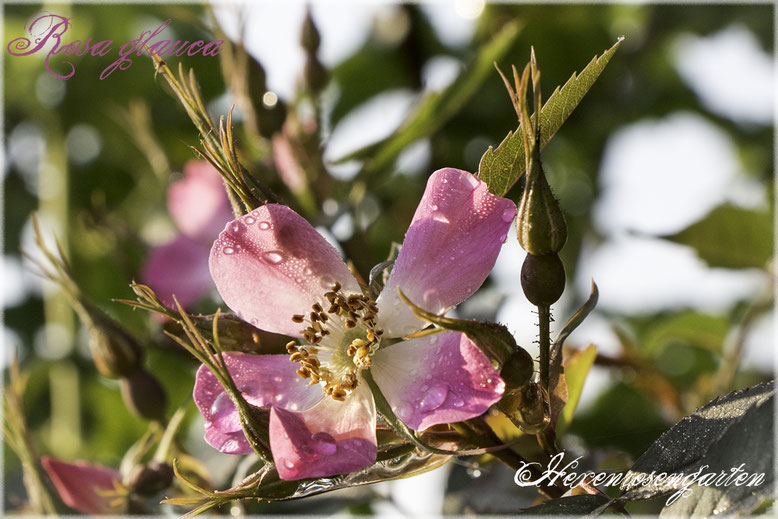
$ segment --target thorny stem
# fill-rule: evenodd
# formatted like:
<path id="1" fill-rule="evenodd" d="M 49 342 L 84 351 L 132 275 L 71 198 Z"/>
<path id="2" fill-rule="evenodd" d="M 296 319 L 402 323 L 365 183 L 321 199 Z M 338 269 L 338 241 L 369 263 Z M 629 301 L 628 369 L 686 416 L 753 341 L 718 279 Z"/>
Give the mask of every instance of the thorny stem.
<path id="1" fill-rule="evenodd" d="M 546 305 L 537 306 L 538 312 L 539 336 L 539 353 L 540 375 L 540 383 L 545 392 L 550 395 L 550 390 L 549 386 L 550 380 L 550 321 L 551 317 L 550 312 L 550 306 Z"/>
<path id="2" fill-rule="evenodd" d="M 475 445 L 482 448 L 498 446 L 504 444 L 482 417 L 478 417 L 463 422 L 452 424 L 454 428 Z M 489 453 L 515 471 L 524 470 L 529 471 L 534 481 L 540 479 L 543 474 L 537 467 L 529 462 L 511 448 L 494 451 Z M 565 490 L 555 486 L 545 486 L 537 485 L 538 491 L 548 498 L 557 498 L 562 496 Z"/>

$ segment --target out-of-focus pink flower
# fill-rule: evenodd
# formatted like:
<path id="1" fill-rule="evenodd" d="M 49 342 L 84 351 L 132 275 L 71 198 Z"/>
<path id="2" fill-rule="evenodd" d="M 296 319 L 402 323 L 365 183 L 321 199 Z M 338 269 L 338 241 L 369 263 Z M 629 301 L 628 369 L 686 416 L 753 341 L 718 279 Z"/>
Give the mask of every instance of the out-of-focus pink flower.
<path id="1" fill-rule="evenodd" d="M 289 480 L 325 476 L 358 470 L 376 461 L 376 407 L 364 375 L 368 369 L 398 418 L 414 430 L 423 430 L 435 424 L 457 422 L 482 414 L 503 395 L 504 383 L 481 350 L 462 333 L 446 332 L 402 341 L 386 340 L 411 334 L 425 326 L 399 298 L 398 287 L 417 304 L 429 311 L 442 314 L 474 293 L 489 275 L 517 209 L 512 201 L 489 194 L 486 184 L 466 172 L 447 167 L 432 174 L 383 292 L 374 302 L 366 296 L 337 253 L 305 219 L 283 205 L 268 204 L 228 224 L 211 249 L 210 271 L 223 300 L 244 319 L 261 329 L 302 339 L 288 347 L 290 356 L 228 353 L 223 356 L 237 386 L 250 404 L 270 408 L 270 446 L 280 477 Z M 236 454 L 252 452 L 241 428 L 237 410 L 215 376 L 205 367 L 199 368 L 193 396 L 205 420 L 205 441 L 222 452 Z"/>
<path id="2" fill-rule="evenodd" d="M 103 515 L 117 513 L 117 510 L 111 507 L 110 502 L 116 498 L 107 494 L 116 490 L 121 480 L 121 476 L 117 471 L 104 467 L 83 462 L 68 463 L 51 457 L 43 456 L 40 461 L 64 503 L 71 508 L 82 513 L 93 515 Z"/>
<path id="3" fill-rule="evenodd" d="M 220 174 L 205 160 L 191 160 L 184 165 L 184 177 L 170 185 L 168 193 L 168 209 L 181 234 L 168 243 L 152 249 L 143 268 L 141 279 L 153 289 L 162 302 L 172 307 L 174 294 L 181 305 L 186 307 L 196 302 L 212 289 L 213 285 L 208 266 L 208 258 L 211 245 L 225 225 L 233 216 Z"/>

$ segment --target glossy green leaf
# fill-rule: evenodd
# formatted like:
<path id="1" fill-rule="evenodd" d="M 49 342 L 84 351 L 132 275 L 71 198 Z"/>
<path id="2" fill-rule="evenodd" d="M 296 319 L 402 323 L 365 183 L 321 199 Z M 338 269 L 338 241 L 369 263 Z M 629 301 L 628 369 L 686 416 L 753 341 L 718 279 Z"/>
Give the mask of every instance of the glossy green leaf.
<path id="1" fill-rule="evenodd" d="M 596 510 L 609 502 L 609 497 L 600 494 L 594 495 L 585 494 L 560 498 L 548 501 L 542 504 L 523 509 L 517 515 L 541 516 L 546 515 L 558 516 L 569 515 L 579 517 L 587 516 Z"/>
<path id="2" fill-rule="evenodd" d="M 678 233 L 662 237 L 671 241 L 689 246 L 695 249 L 700 258 L 713 267 L 738 268 L 763 268 L 773 254 L 773 218 L 769 212 L 748 210 L 729 205 L 722 205 L 710 212 L 707 216 Z"/>
<path id="3" fill-rule="evenodd" d="M 574 74 L 561 88 L 557 87 L 541 110 L 541 149 L 545 146 L 574 110 L 600 75 L 622 42 L 623 36 L 600 57 L 595 56 L 579 75 Z M 503 197 L 525 171 L 525 155 L 520 127 L 509 133 L 496 149 L 489 147 L 482 157 L 479 166 L 478 176 L 488 184 L 490 192 Z"/>
<path id="4" fill-rule="evenodd" d="M 723 397 L 715 399 L 680 421 L 664 434 L 636 461 L 622 482 L 620 500 L 646 499 L 661 494 L 668 495 L 667 503 L 670 508 L 666 513 L 699 514 L 703 516 L 754 509 L 772 491 L 774 454 L 771 448 L 758 448 L 771 445 L 773 437 L 773 409 L 775 386 L 772 381 L 731 393 Z M 741 473 L 765 475 L 760 485 L 699 485 L 687 478 L 694 475 L 704 483 L 704 474 L 713 473 L 713 481 L 723 472 L 730 475 L 739 467 Z M 682 474 L 685 477 L 639 481 L 651 473 Z M 688 483 L 691 495 L 679 497 Z"/>
<path id="5" fill-rule="evenodd" d="M 469 100 L 492 71 L 493 62 L 501 59 L 514 43 L 520 31 L 518 23 L 508 24 L 477 52 L 477 59 L 458 76 L 454 82 L 442 91 L 431 93 L 423 98 L 412 113 L 408 116 L 399 129 L 386 139 L 355 151 L 335 162 L 344 162 L 350 160 L 367 160 L 361 174 L 368 176 L 389 166 L 405 147 L 419 139 L 431 135 L 459 111 L 464 104 Z"/>

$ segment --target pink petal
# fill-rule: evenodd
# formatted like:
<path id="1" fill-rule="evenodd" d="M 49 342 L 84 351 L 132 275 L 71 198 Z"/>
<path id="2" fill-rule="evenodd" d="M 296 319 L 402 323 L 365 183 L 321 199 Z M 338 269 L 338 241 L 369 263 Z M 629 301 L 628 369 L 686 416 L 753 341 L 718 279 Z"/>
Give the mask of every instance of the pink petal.
<path id="1" fill-rule="evenodd" d="M 181 305 L 186 308 L 197 302 L 215 287 L 209 271 L 208 264 L 209 250 L 207 246 L 184 236 L 180 236 L 167 244 L 153 248 L 147 258 L 141 274 L 141 281 L 151 287 L 159 298 L 166 306 L 174 308 L 173 294 Z"/>
<path id="2" fill-rule="evenodd" d="M 199 241 L 204 244 L 210 244 L 217 236 L 226 223 L 234 218 L 221 176 L 216 169 L 205 160 L 189 160 L 184 167 L 184 178 L 171 184 L 168 191 L 168 210 L 181 233 L 190 238 Z"/>
<path id="3" fill-rule="evenodd" d="M 378 299 L 380 323 L 390 338 L 405 335 L 422 328 L 423 324 L 400 299 L 397 292 L 398 285 L 409 299 L 426 310 L 436 313 L 442 312 L 463 301 L 478 289 L 491 271 L 516 211 L 515 203 L 489 193 L 486 184 L 467 172 L 446 167 L 433 173 L 428 182 L 386 286 Z"/>
<path id="4" fill-rule="evenodd" d="M 301 413 L 297 413 L 274 407 L 271 412 L 270 425 L 271 448 L 278 473 L 283 480 L 294 480 L 328 476 L 356 471 L 374 463 L 376 458 L 376 414 L 374 401 L 364 381 L 341 403 L 328 397 L 323 399 L 315 406 Z"/>
<path id="5" fill-rule="evenodd" d="M 85 514 L 102 515 L 117 512 L 108 505 L 113 498 L 109 496 L 101 495 L 100 491 L 114 491 L 116 483 L 121 481 L 121 476 L 117 471 L 104 467 L 83 462 L 68 463 L 48 456 L 42 456 L 41 461 L 42 465 L 64 503 L 71 508 Z"/>
<path id="6" fill-rule="evenodd" d="M 300 410 L 313 406 L 323 395 L 320 386 L 310 386 L 295 373 L 299 365 L 290 361 L 287 355 L 252 355 L 236 352 L 224 353 L 225 363 L 237 387 L 249 403 L 258 407 L 278 406 L 292 410 Z M 252 451 L 242 431 L 237 409 L 220 383 L 207 367 L 201 366 L 197 373 L 193 394 L 195 402 L 205 420 L 205 441 L 221 452 L 231 454 L 248 454 Z"/>
<path id="7" fill-rule="evenodd" d="M 211 274 L 225 303 L 247 322 L 267 331 L 298 337 L 304 326 L 291 321 L 293 314 L 307 314 L 314 303 L 327 304 L 324 295 L 336 281 L 341 283 L 344 293 L 361 293 L 359 286 L 334 248 L 304 219 L 285 205 L 270 204 L 261 207 L 249 214 L 228 224 L 211 249 L 210 264 Z"/>
<path id="8" fill-rule="evenodd" d="M 488 359 L 481 351 L 465 334 L 458 332 L 445 332 L 438 334 L 404 341 L 379 350 L 374 354 L 371 372 L 397 417 L 414 430 L 423 430 L 433 425 L 462 421 L 480 415 L 501 398 L 505 386 L 503 381 Z"/>

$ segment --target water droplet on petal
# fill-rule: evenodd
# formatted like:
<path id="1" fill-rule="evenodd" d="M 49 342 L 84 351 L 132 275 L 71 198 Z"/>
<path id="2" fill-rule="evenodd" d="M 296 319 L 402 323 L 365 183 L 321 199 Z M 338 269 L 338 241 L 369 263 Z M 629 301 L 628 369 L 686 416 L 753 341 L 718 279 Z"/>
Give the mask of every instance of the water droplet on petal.
<path id="1" fill-rule="evenodd" d="M 333 455 L 337 450 L 337 442 L 329 433 L 323 432 L 318 432 L 311 435 L 311 440 L 313 448 L 317 452 L 324 455 Z"/>
<path id="2" fill-rule="evenodd" d="M 227 392 L 222 392 L 215 399 L 210 409 L 211 421 L 216 429 L 224 433 L 237 431 L 241 430 L 240 421 L 237 411 Z"/>
<path id="3" fill-rule="evenodd" d="M 241 222 L 239 221 L 235 221 L 230 224 L 229 228 L 232 233 L 239 234 L 243 233 L 246 229 L 245 225 Z"/>
<path id="4" fill-rule="evenodd" d="M 259 223 L 259 228 L 262 230 L 267 230 L 270 228 L 270 224 L 267 222 L 264 221 Z"/>
<path id="5" fill-rule="evenodd" d="M 230 247 L 226 247 L 222 249 L 225 255 L 231 255 L 235 253 L 235 252 L 234 248 Z"/>
<path id="6" fill-rule="evenodd" d="M 251 216 L 248 216 L 244 218 L 244 222 L 248 225 L 253 225 L 256 221 L 256 219 L 255 218 Z"/>
<path id="7" fill-rule="evenodd" d="M 447 216 L 440 211 L 434 211 L 432 214 L 433 221 L 434 220 L 441 223 L 447 224 L 451 223 Z M 432 207 L 436 207 L 438 206 L 434 206 Z"/>
<path id="8" fill-rule="evenodd" d="M 438 210 L 438 206 L 436 204 L 432 204 L 434 205 L 430 205 L 432 206 L 430 207 L 432 211 L 436 211 Z"/>
<path id="9" fill-rule="evenodd" d="M 445 400 L 448 392 L 448 389 L 446 385 L 439 384 L 432 387 L 419 402 L 418 406 L 421 411 L 429 412 L 441 406 Z"/>
<path id="10" fill-rule="evenodd" d="M 262 258 L 269 263 L 274 264 L 279 264 L 284 260 L 284 256 L 280 252 L 276 251 L 269 251 L 262 254 Z M 226 254 L 226 249 L 225 252 Z"/>
<path id="11" fill-rule="evenodd" d="M 304 444 L 300 447 L 300 451 L 302 455 L 303 459 L 310 460 L 314 460 L 319 457 L 316 452 L 312 446 L 308 444 Z"/>
<path id="12" fill-rule="evenodd" d="M 505 234 L 502 234 L 499 240 L 501 242 L 505 242 L 507 238 L 507 233 L 503 233 Z"/>
<path id="13" fill-rule="evenodd" d="M 306 276 L 310 276 L 313 272 L 311 268 L 310 267 L 306 267 L 303 272 Z"/>
<path id="14" fill-rule="evenodd" d="M 516 212 L 515 208 L 507 208 L 503 213 L 502 217 L 505 222 L 511 222 L 514 218 L 516 214 Z"/>
<path id="15" fill-rule="evenodd" d="M 464 401 L 459 396 L 455 395 L 454 395 L 452 400 L 452 404 L 453 406 L 458 408 L 463 406 L 464 405 Z"/>
<path id="16" fill-rule="evenodd" d="M 461 177 L 463 181 L 464 184 L 471 190 L 475 190 L 479 183 L 479 181 L 475 176 L 468 174 L 469 175 L 464 175 Z"/>
<path id="17" fill-rule="evenodd" d="M 284 467 L 288 468 L 286 469 L 291 469 L 295 467 L 295 465 L 291 460 L 287 459 L 283 462 Z"/>

